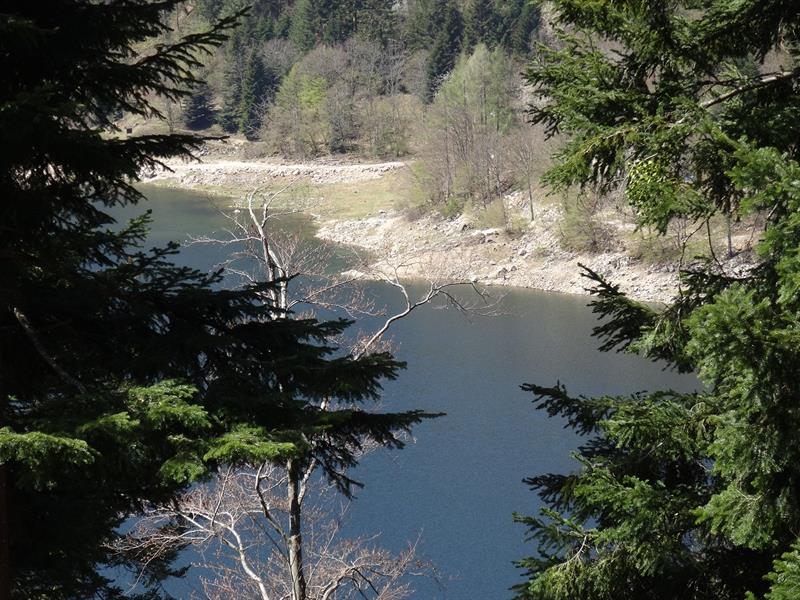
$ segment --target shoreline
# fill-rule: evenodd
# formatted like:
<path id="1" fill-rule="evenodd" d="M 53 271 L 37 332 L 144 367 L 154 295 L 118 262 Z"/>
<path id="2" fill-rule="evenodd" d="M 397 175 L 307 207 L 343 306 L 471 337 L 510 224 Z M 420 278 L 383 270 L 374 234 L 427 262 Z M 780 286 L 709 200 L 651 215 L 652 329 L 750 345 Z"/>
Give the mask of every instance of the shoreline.
<path id="1" fill-rule="evenodd" d="M 557 234 L 541 231 L 548 226 L 540 221 L 521 234 L 510 235 L 501 228 L 474 229 L 465 218 L 449 220 L 426 216 L 413 220 L 395 211 L 359 220 L 327 220 L 318 224 L 317 238 L 362 249 L 377 257 L 371 268 L 397 268 L 399 276 L 413 278 L 432 278 L 469 282 L 487 286 L 513 287 L 574 295 L 588 296 L 587 281 L 581 274 L 578 262 L 605 276 L 636 300 L 652 303 L 667 303 L 677 291 L 677 270 L 641 265 L 622 252 L 588 254 L 567 252 L 558 247 Z"/>
<path id="2" fill-rule="evenodd" d="M 462 215 L 452 220 L 429 213 L 415 219 L 396 207 L 403 190 L 397 182 L 409 165 L 405 162 L 363 162 L 320 160 L 302 163 L 274 160 L 235 160 L 208 157 L 209 162 L 168 164 L 172 171 L 143 174 L 142 183 L 240 198 L 258 186 L 284 187 L 299 182 L 314 189 L 314 203 L 300 211 L 315 221 L 317 238 L 351 247 L 370 255 L 371 269 L 391 269 L 403 277 L 470 282 L 487 286 L 505 286 L 587 296 L 586 281 L 580 274 L 579 262 L 607 278 L 633 299 L 650 303 L 668 303 L 678 290 L 677 261 L 650 264 L 632 257 L 621 240 L 612 245 L 613 249 L 602 252 L 577 252 L 564 249 L 559 227 L 564 214 L 559 205 L 537 197 L 531 222 L 529 204 L 521 192 L 510 193 L 504 200 L 505 220 L 516 224 L 511 234 L 503 227 L 487 227 L 480 224 L 480 215 Z M 603 226 L 613 231 L 617 240 L 629 239 L 633 228 L 617 214 L 597 214 Z"/>

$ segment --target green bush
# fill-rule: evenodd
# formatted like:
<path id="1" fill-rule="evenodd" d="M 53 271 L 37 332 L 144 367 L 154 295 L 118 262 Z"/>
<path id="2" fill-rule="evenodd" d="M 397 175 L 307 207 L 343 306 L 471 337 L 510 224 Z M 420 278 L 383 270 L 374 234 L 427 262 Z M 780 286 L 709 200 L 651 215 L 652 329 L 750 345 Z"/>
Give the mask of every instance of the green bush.
<path id="1" fill-rule="evenodd" d="M 612 230 L 597 217 L 600 206 L 600 199 L 586 194 L 580 194 L 576 196 L 565 196 L 563 203 L 563 215 L 559 224 L 559 228 L 561 244 L 564 249 L 576 252 L 589 252 L 593 253 L 602 252 L 613 248 L 616 244 L 616 240 Z"/>

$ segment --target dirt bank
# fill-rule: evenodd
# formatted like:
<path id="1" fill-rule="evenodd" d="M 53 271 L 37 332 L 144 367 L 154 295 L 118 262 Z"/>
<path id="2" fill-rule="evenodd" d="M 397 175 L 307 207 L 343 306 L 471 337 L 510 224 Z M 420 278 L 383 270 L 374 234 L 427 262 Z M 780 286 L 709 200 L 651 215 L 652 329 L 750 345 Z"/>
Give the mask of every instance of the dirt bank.
<path id="1" fill-rule="evenodd" d="M 655 302 L 666 302 L 675 294 L 677 282 L 676 268 L 672 266 L 653 267 L 637 262 L 623 251 L 594 254 L 571 253 L 561 248 L 558 232 L 559 210 L 555 207 L 538 207 L 535 220 L 524 231 L 511 235 L 501 228 L 477 229 L 464 216 L 450 221 L 429 216 L 414 220 L 394 211 L 360 220 L 332 221 L 321 224 L 317 235 L 324 239 L 368 250 L 376 261 L 386 266 L 399 266 L 400 274 L 412 277 L 436 277 L 474 281 L 486 285 L 514 286 L 573 294 L 585 294 L 587 281 L 579 275 L 581 263 L 608 277 L 634 298 Z"/>
<path id="2" fill-rule="evenodd" d="M 630 240 L 632 225 L 613 213 L 598 216 L 621 242 L 608 251 L 599 253 L 572 252 L 564 248 L 560 233 L 563 217 L 559 204 L 536 201 L 531 222 L 527 201 L 520 193 L 510 195 L 504 200 L 509 221 L 515 223 L 513 234 L 502 228 L 485 228 L 474 218 L 462 216 L 454 220 L 430 215 L 414 219 L 395 207 L 410 193 L 407 164 L 402 162 L 362 163 L 319 161 L 295 164 L 277 161 L 229 160 L 210 155 L 205 163 L 173 163 L 168 166 L 173 170 L 146 174 L 145 181 L 173 187 L 199 189 L 240 197 L 257 186 L 274 186 L 296 181 L 312 185 L 316 204 L 309 209 L 319 224 L 318 237 L 365 250 L 379 268 L 396 268 L 403 276 L 472 281 L 487 285 L 514 286 L 574 294 L 586 294 L 587 281 L 579 276 L 581 263 L 606 276 L 634 298 L 654 302 L 667 302 L 677 291 L 677 262 L 661 261 L 656 265 L 633 258 L 625 240 Z"/>

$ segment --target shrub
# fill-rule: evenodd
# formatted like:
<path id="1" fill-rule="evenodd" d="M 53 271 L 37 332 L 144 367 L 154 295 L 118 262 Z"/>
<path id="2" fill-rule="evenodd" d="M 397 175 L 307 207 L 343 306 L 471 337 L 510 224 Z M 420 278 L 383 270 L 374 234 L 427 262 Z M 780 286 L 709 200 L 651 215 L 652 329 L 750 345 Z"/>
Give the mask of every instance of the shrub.
<path id="1" fill-rule="evenodd" d="M 612 248 L 617 244 L 612 230 L 598 218 L 601 201 L 598 197 L 582 193 L 575 196 L 565 196 L 563 203 L 563 215 L 559 224 L 561 244 L 564 249 L 576 252 L 602 252 Z"/>

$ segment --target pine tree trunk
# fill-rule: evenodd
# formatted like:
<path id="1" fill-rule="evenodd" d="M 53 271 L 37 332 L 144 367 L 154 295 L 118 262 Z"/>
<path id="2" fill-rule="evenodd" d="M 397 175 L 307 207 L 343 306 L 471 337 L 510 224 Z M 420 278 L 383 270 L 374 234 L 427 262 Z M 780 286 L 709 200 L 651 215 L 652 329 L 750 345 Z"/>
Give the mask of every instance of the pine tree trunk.
<path id="1" fill-rule="evenodd" d="M 301 472 L 299 464 L 295 460 L 291 460 L 287 463 L 289 512 L 290 521 L 289 526 L 289 563 L 292 581 L 292 600 L 307 600 L 303 558 L 301 520 L 301 506 L 299 501 Z"/>

